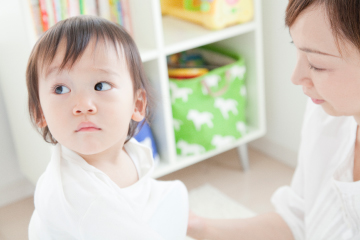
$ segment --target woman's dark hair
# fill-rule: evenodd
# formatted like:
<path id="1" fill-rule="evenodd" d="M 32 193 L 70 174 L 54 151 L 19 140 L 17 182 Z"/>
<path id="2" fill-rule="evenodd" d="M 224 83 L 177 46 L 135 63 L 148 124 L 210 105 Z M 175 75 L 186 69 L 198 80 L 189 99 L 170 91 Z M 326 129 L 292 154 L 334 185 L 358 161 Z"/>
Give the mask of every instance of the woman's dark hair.
<path id="1" fill-rule="evenodd" d="M 46 142 L 56 144 L 57 140 L 52 135 L 47 126 L 41 128 L 43 116 L 39 96 L 39 76 L 43 70 L 48 68 L 54 59 L 56 53 L 60 43 L 64 39 L 66 43 L 65 55 L 59 70 L 60 71 L 67 67 L 71 68 L 74 64 L 82 55 L 92 39 L 96 39 L 96 45 L 100 39 L 113 45 L 117 51 L 120 46 L 124 53 L 124 58 L 126 59 L 129 72 L 133 82 L 134 97 L 138 89 L 144 89 L 146 93 L 146 98 L 147 102 L 145 120 L 149 121 L 151 111 L 154 101 L 153 91 L 144 71 L 140 55 L 135 43 L 131 37 L 122 26 L 99 17 L 91 16 L 76 16 L 59 22 L 49 29 L 39 38 L 34 47 L 29 58 L 26 73 L 26 80 L 28 92 L 28 106 L 31 122 L 43 137 Z M 131 120 L 128 131 L 126 142 L 130 140 L 134 135 L 139 122 Z"/>
<path id="2" fill-rule="evenodd" d="M 336 42 L 338 48 L 341 54 L 341 49 L 339 44 L 339 40 L 346 40 L 350 42 L 360 51 L 360 0 L 289 0 L 286 12 L 285 22 L 286 26 L 291 27 L 294 22 L 301 12 L 307 8 L 312 5 L 316 5 L 323 6 L 327 15 L 329 19 L 330 23 Z"/>

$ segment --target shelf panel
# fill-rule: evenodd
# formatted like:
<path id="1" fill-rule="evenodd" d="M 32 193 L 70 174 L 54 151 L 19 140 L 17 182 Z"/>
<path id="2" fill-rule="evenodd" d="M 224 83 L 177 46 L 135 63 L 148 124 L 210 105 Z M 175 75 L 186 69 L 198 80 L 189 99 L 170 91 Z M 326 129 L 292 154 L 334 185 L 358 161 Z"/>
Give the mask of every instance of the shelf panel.
<path id="1" fill-rule="evenodd" d="M 145 62 L 153 60 L 157 58 L 158 58 L 158 53 L 157 49 L 152 49 L 143 47 L 138 45 L 138 47 L 142 61 L 143 62 Z"/>
<path id="2" fill-rule="evenodd" d="M 256 26 L 254 22 L 250 22 L 236 25 L 220 30 L 209 30 L 199 25 L 170 16 L 163 16 L 162 18 L 165 49 L 165 54 L 168 55 L 190 49 L 219 41 L 239 35 L 245 33 L 255 30 Z"/>
<path id="3" fill-rule="evenodd" d="M 261 137 L 265 134 L 265 130 L 259 129 L 250 129 L 248 134 L 242 138 L 236 141 L 232 144 L 227 146 L 210 151 L 198 156 L 178 157 L 176 161 L 171 163 L 165 162 L 160 162 L 158 166 L 156 167 L 152 176 L 154 178 L 158 178 L 173 172 L 189 166 L 224 152 L 239 146 L 247 143 Z"/>

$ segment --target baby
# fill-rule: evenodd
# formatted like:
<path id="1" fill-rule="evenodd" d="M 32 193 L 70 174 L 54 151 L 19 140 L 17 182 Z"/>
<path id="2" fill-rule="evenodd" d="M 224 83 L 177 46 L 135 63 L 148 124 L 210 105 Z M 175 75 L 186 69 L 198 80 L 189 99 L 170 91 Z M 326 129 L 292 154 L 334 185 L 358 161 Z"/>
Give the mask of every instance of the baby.
<path id="1" fill-rule="evenodd" d="M 113 240 L 117 239 L 132 240 L 185 239 L 188 215 L 188 199 L 186 187 L 179 181 L 161 182 L 151 178 L 154 165 L 151 150 L 137 142 L 133 137 L 138 123 L 150 116 L 151 94 L 149 83 L 145 75 L 139 53 L 134 42 L 121 26 L 101 18 L 90 16 L 80 16 L 63 20 L 44 33 L 33 48 L 27 67 L 26 77 L 29 96 L 29 110 L 31 119 L 46 141 L 55 145 L 48 166 L 37 182 L 34 198 L 35 208 L 29 226 L 29 239 L 60 240 Z"/>

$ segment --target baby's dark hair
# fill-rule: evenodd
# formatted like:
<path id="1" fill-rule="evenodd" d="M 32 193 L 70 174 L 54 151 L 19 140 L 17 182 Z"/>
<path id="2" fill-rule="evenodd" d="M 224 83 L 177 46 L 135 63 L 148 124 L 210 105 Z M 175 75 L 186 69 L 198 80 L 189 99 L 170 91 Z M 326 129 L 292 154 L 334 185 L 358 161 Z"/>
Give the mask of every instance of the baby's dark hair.
<path id="1" fill-rule="evenodd" d="M 59 70 L 60 71 L 67 67 L 71 68 L 82 55 L 92 39 L 96 39 L 96 46 L 99 40 L 112 44 L 117 51 L 120 46 L 122 48 L 133 83 L 133 88 L 134 96 L 138 89 L 145 89 L 147 103 L 145 117 L 146 121 L 149 121 L 150 116 L 154 101 L 153 91 L 144 71 L 140 55 L 135 43 L 131 37 L 122 26 L 102 18 L 94 16 L 83 16 L 69 18 L 59 22 L 44 33 L 38 40 L 32 50 L 28 63 L 26 73 L 26 80 L 28 92 L 28 108 L 31 121 L 33 125 L 43 137 L 46 142 L 56 144 L 57 140 L 52 135 L 48 126 L 42 127 L 43 117 L 39 96 L 39 77 L 42 71 L 48 68 L 53 61 L 61 40 L 66 40 L 66 48 L 64 58 Z M 131 120 L 128 131 L 126 142 L 130 140 L 135 134 L 138 122 Z"/>

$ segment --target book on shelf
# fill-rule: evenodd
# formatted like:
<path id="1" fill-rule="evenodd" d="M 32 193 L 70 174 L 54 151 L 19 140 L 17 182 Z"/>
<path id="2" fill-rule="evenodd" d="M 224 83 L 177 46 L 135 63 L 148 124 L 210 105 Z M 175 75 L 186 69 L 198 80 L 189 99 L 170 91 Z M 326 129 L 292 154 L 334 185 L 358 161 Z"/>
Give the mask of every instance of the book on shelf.
<path id="1" fill-rule="evenodd" d="M 54 0 L 45 0 L 45 11 L 47 12 L 48 20 L 48 27 L 49 27 L 53 26 L 56 22 L 55 16 L 54 12 L 55 12 L 53 1 Z"/>
<path id="2" fill-rule="evenodd" d="M 80 1 L 78 0 L 68 0 L 68 6 L 67 10 L 69 15 L 69 17 L 71 17 L 75 16 L 80 15 Z"/>
<path id="3" fill-rule="evenodd" d="M 30 3 L 32 11 L 31 11 L 33 22 L 34 22 L 35 30 L 37 34 L 43 31 L 43 23 L 44 19 L 42 19 L 42 15 L 41 10 L 39 3 L 39 0 L 30 0 Z M 47 21 L 47 17 L 45 20 Z"/>
<path id="4" fill-rule="evenodd" d="M 127 30 L 131 36 L 133 36 L 132 27 L 131 15 L 130 11 L 129 0 L 125 0 L 123 1 L 122 2 L 122 9 L 123 9 L 122 13 L 124 26 Z"/>
<path id="5" fill-rule="evenodd" d="M 123 26 L 130 35 L 133 36 L 133 32 L 131 18 L 129 3 L 130 0 L 28 0 L 32 15 L 35 30 L 37 35 L 40 35 L 58 22 L 67 18 L 80 15 L 92 15 L 99 16 L 119 24 Z"/>

